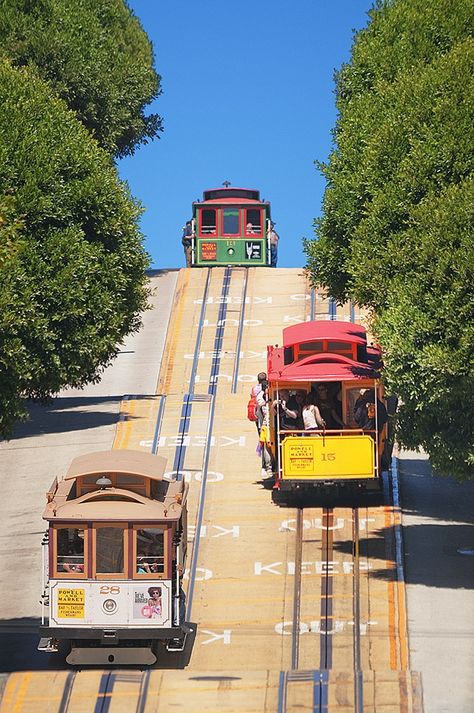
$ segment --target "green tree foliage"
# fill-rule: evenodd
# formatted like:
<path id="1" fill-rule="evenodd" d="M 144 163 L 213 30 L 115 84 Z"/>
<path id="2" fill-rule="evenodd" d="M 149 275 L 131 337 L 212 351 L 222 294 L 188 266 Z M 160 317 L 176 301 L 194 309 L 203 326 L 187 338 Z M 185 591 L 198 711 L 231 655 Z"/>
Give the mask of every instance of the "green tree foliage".
<path id="1" fill-rule="evenodd" d="M 355 37 L 351 61 L 336 76 L 338 119 L 334 134 L 335 146 L 327 164 L 320 166 L 327 180 L 322 219 L 316 221 L 316 241 L 306 242 L 307 263 L 314 283 L 325 285 L 337 300 L 351 299 L 374 309 L 374 327 L 386 354 L 386 379 L 391 389 L 400 395 L 403 404 L 399 420 L 399 440 L 408 447 L 424 446 L 437 470 L 460 477 L 474 476 L 474 421 L 466 411 L 474 396 L 474 300 L 472 291 L 474 264 L 473 200 L 474 135 L 472 117 L 474 113 L 474 50 L 472 5 L 461 0 L 389 0 L 371 10 L 369 26 Z"/>
<path id="2" fill-rule="evenodd" d="M 67 385 L 80 387 L 87 382 L 97 380 L 99 372 L 117 352 L 117 345 L 126 334 L 139 328 L 140 313 L 146 305 L 145 271 L 148 261 L 137 224 L 140 210 L 118 178 L 108 153 L 101 149 L 75 116 L 44 82 L 4 61 L 0 63 L 0 433 L 8 435 L 13 422 L 24 414 L 23 396 L 44 398 Z"/>
<path id="3" fill-rule="evenodd" d="M 161 129 L 161 118 L 155 114 L 145 116 L 144 109 L 160 92 L 160 78 L 154 70 L 152 47 L 138 20 L 122 0 L 17 0 L 0 0 L 0 45 L 2 53 L 16 66 L 27 66 L 29 70 L 50 83 L 55 91 L 77 115 L 103 148 L 113 155 L 121 157 L 133 153 L 136 146 L 154 137 Z"/>

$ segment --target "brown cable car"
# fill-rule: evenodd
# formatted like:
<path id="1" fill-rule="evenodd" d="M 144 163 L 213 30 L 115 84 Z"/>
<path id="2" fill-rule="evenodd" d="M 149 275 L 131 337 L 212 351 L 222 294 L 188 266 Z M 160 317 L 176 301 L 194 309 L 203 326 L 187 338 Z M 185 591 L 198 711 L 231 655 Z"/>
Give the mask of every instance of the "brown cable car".
<path id="1" fill-rule="evenodd" d="M 186 503 L 188 487 L 183 480 L 165 479 L 166 459 L 149 453 L 129 450 L 112 450 L 87 454 L 74 459 L 63 479 L 54 481 L 47 494 L 47 505 L 42 517 L 50 524 L 43 542 L 44 561 L 43 606 L 39 651 L 57 651 L 60 640 L 68 640 L 72 646 L 66 661 L 72 664 L 150 664 L 156 661 L 155 649 L 158 641 L 163 641 L 169 650 L 182 650 L 188 629 L 184 621 L 184 594 L 180 586 L 185 565 L 187 536 Z"/>

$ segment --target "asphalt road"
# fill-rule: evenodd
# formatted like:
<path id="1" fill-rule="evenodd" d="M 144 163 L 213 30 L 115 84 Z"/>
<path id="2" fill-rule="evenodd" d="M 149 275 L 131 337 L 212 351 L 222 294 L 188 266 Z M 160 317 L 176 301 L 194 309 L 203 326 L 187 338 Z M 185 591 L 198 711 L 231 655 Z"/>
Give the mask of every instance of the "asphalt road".
<path id="1" fill-rule="evenodd" d="M 31 406 L 31 420 L 17 428 L 11 441 L 0 443 L 0 475 L 2 482 L 0 530 L 0 584 L 2 595 L 0 610 L 0 675 L 15 671 L 66 668 L 63 658 L 36 653 L 41 563 L 38 546 L 45 527 L 41 518 L 46 490 L 55 475 L 64 471 L 72 458 L 82 453 L 112 447 L 121 401 L 125 396 L 155 394 L 169 316 L 172 308 L 177 271 L 159 271 L 152 276 L 154 309 L 144 314 L 145 328 L 125 342 L 117 359 L 105 372 L 100 383 L 78 391 L 65 391 L 45 406 Z M 474 583 L 474 548 L 473 523 L 474 483 L 459 485 L 449 479 L 433 477 L 427 459 L 415 453 L 401 453 L 400 463 L 405 575 L 406 579 L 410 643 L 410 669 L 422 673 L 425 713 L 462 713 L 474 710 L 474 600 L 472 594 Z"/>

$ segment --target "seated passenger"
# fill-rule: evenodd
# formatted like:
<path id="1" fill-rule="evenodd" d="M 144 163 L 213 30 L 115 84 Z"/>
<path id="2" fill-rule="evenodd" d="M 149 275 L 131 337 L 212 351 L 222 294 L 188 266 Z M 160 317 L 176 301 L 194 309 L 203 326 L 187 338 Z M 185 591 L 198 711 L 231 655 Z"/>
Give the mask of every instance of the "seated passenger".
<path id="1" fill-rule="evenodd" d="M 338 414 L 333 400 L 331 397 L 328 386 L 325 384 L 317 384 L 316 389 L 316 395 L 315 404 L 318 408 L 321 416 L 325 423 L 327 429 L 335 430 L 340 428 L 344 428 L 344 423 Z"/>
<path id="2" fill-rule="evenodd" d="M 83 573 L 84 571 L 84 564 L 82 563 L 72 563 L 64 562 L 63 565 L 63 570 L 66 572 L 71 572 L 76 573 L 80 572 Z"/>
<path id="3" fill-rule="evenodd" d="M 316 430 L 319 428 L 325 429 L 325 423 L 315 402 L 316 401 L 314 393 L 309 393 L 306 397 L 302 413 L 305 430 Z"/>

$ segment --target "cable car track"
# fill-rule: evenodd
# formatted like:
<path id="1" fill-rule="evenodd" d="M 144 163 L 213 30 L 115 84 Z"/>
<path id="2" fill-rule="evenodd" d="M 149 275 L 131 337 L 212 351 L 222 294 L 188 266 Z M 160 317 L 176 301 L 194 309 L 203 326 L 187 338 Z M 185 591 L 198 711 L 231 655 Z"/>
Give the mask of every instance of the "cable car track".
<path id="1" fill-rule="evenodd" d="M 168 366 L 170 375 L 167 388 L 160 387 L 163 392 L 155 397 L 154 418 L 148 422 L 148 434 L 153 429 L 153 442 L 149 441 L 148 445 L 155 454 L 164 444 L 170 467 L 175 463 L 178 477 L 199 481 L 201 488 L 193 487 L 194 497 L 198 506 L 193 501 L 192 512 L 195 524 L 194 548 L 188 560 L 190 567 L 187 575 L 188 605 L 186 621 L 189 621 L 194 596 L 194 615 L 201 624 L 202 629 L 212 629 L 215 622 L 217 632 L 207 632 L 198 642 L 212 645 L 212 635 L 216 641 L 216 650 L 220 643 L 231 643 L 218 636 L 222 627 L 232 627 L 235 617 L 233 612 L 216 619 L 197 609 L 202 595 L 209 594 L 211 598 L 219 596 L 220 592 L 216 595 L 199 576 L 200 568 L 207 567 L 214 570 L 213 561 L 207 564 L 209 551 L 215 558 L 214 541 L 201 542 L 201 529 L 209 534 L 215 516 L 210 492 L 206 502 L 206 492 L 213 487 L 206 484 L 212 481 L 213 468 L 218 468 L 228 475 L 216 457 L 216 451 L 210 448 L 211 436 L 218 443 L 218 436 L 214 421 L 214 411 L 224 405 L 229 393 L 235 394 L 239 389 L 238 384 L 249 380 L 248 373 L 239 377 L 239 369 L 241 356 L 243 365 L 247 363 L 247 352 L 240 350 L 259 349 L 242 337 L 245 318 L 249 272 L 245 267 L 233 268 L 208 268 L 200 271 L 199 282 L 196 276 L 181 278 L 181 285 L 185 285 L 181 299 L 190 305 L 194 297 L 203 294 L 202 300 L 194 299 L 195 304 L 199 302 L 199 307 L 195 308 L 192 316 L 193 322 L 173 318 L 175 323 L 171 335 L 177 331 L 186 334 L 186 339 L 173 339 L 167 347 L 168 363 L 163 362 L 163 370 Z M 342 623 L 333 618 L 333 604 L 338 612 L 341 600 L 340 593 L 333 594 L 333 590 L 338 582 L 338 578 L 334 577 L 330 567 L 326 567 L 320 577 L 316 578 L 303 577 L 304 585 L 310 579 L 320 587 L 320 597 L 316 592 L 318 613 L 312 615 L 311 620 L 313 636 L 307 635 L 303 637 L 303 647 L 300 652 L 301 634 L 300 626 L 295 623 L 303 619 L 303 628 L 306 620 L 309 599 L 314 597 L 314 591 L 305 596 L 301 594 L 301 574 L 309 574 L 309 564 L 300 547 L 298 556 L 295 552 L 295 592 L 297 587 L 296 580 L 299 574 L 298 594 L 290 601 L 287 595 L 285 608 L 293 607 L 293 631 L 297 632 L 291 653 L 291 670 L 280 673 L 281 691 L 278 700 L 278 711 L 293 709 L 294 702 L 286 699 L 288 682 L 299 680 L 312 680 L 313 700 L 313 710 L 327 713 L 332 698 L 336 695 L 335 676 L 339 670 L 348 672 L 350 666 L 339 668 L 338 651 L 342 637 L 335 639 L 341 629 L 337 626 Z M 154 668 L 160 668 L 161 657 L 157 663 L 147 671 L 107 669 L 100 671 L 87 671 L 70 671 L 62 677 L 63 691 L 55 699 L 55 707 L 60 702 L 59 713 L 67 713 L 82 704 L 95 713 L 106 713 L 122 705 L 121 700 L 128 705 L 127 710 L 144 713 L 150 705 L 158 705 L 158 696 L 161 704 L 167 706 L 164 696 L 168 696 L 168 687 L 162 688 L 161 678 L 150 678 Z M 355 623 L 360 620 L 360 611 L 362 607 L 364 623 L 366 619 L 365 581 L 363 577 L 362 589 L 363 595 L 360 601 L 359 569 L 356 559 L 359 555 L 358 534 L 358 511 L 354 511 L 353 527 L 355 534 L 353 540 L 353 582 L 355 595 L 352 602 L 354 613 L 354 621 L 353 632 L 346 625 L 344 630 L 350 632 L 351 640 L 343 646 L 349 650 L 352 642 L 352 654 L 354 662 L 354 706 L 353 710 L 362 711 L 362 675 L 360 669 L 360 625 Z M 306 292 L 304 313 L 296 315 L 290 309 L 288 318 L 283 312 L 285 322 L 328 319 L 328 311 L 336 317 L 335 306 L 331 308 L 326 297 L 315 292 L 306 289 L 291 297 L 301 304 L 303 297 L 302 292 Z M 323 527 L 318 535 L 319 547 L 317 559 L 328 562 L 332 559 L 332 551 L 339 543 L 334 541 L 334 532 L 330 524 L 336 522 L 334 512 L 327 510 L 323 515 Z M 195 650 L 193 668 L 198 671 L 205 670 L 220 672 L 219 664 L 212 663 L 208 669 L 203 668 L 212 657 L 208 655 L 211 651 L 211 645 Z M 191 436 L 191 445 L 196 445 L 194 433 L 202 433 L 200 440 L 207 442 L 204 451 L 186 447 Z M 290 636 L 282 640 L 282 656 L 283 666 L 288 666 Z M 189 360 L 186 364 L 186 376 L 179 381 L 180 375 L 174 364 L 184 357 Z M 207 414 L 207 433 L 204 420 L 200 432 L 198 419 L 205 409 Z M 173 421 L 170 417 L 171 410 L 177 407 L 178 401 L 181 415 Z M 300 521 L 299 528 L 303 537 L 303 520 L 304 510 L 298 510 L 296 514 Z M 207 676 L 210 681 L 234 680 L 229 676 L 216 676 Z M 342 546 L 340 551 L 350 553 L 350 535 L 346 533 L 345 550 Z M 187 684 L 183 678 L 183 690 L 187 695 L 191 692 L 193 683 Z M 343 608 L 342 618 L 345 624 L 352 624 L 351 618 Z M 314 663 L 309 665 L 308 646 L 313 647 Z M 364 639 L 363 658 L 365 672 L 367 669 L 367 651 Z M 190 465 L 194 455 L 202 462 L 201 466 Z M 221 359 L 227 358 L 228 368 L 223 368 L 221 373 Z M 178 301 L 176 312 L 187 314 Z M 180 442 L 172 451 L 170 446 L 174 445 L 176 432 Z M 272 677 L 270 676 L 267 695 L 271 695 Z M 264 299 L 254 301 L 251 293 L 249 304 L 257 304 Z M 285 634 L 290 633 L 290 622 L 287 620 Z M 197 676 L 185 679 L 191 681 L 205 679 Z M 273 671 L 277 678 L 272 680 L 278 682 L 279 667 Z M 248 369 L 244 365 L 242 372 L 253 373 L 252 368 Z M 275 315 L 268 311 L 269 324 Z M 282 295 L 293 306 L 288 300 L 289 290 Z M 204 366 L 210 368 L 206 379 Z M 344 581 L 351 587 L 351 582 L 347 576 Z M 207 544 L 212 544 L 213 551 L 207 550 Z M 248 352 L 254 360 L 256 351 Z M 260 313 L 247 315 L 253 317 L 260 317 Z M 264 663 L 267 659 L 262 656 L 258 660 Z M 231 356 L 235 363 L 231 372 Z M 236 316 L 239 311 L 238 320 L 228 318 Z M 239 397 L 232 403 L 238 406 Z M 231 353 L 235 342 L 235 356 Z M 285 559 L 279 553 L 275 558 Z M 218 397 L 218 384 L 222 384 Z M 218 572 L 216 579 L 222 576 L 222 572 Z M 275 318 L 283 319 L 278 312 Z M 216 497 L 222 498 L 222 490 Z M 252 319 L 247 324 L 254 326 Z M 192 361 L 191 376 L 188 376 Z M 207 478 L 208 466 L 211 475 Z M 336 649 L 331 648 L 336 640 Z M 137 434 L 135 443 L 141 436 Z M 352 677 L 348 686 L 352 687 Z M 342 598 L 349 599 L 346 593 Z M 220 299 L 219 310 L 216 305 Z M 354 309 L 351 305 L 351 317 Z M 233 334 L 238 325 L 237 334 Z M 197 418 L 193 422 L 194 412 Z M 273 573 L 268 564 L 268 571 Z M 226 326 L 233 327 L 227 331 Z M 196 569 L 199 575 L 196 580 Z M 232 665 L 232 659 L 227 660 Z M 243 667 L 247 670 L 245 661 Z M 212 357 L 212 364 L 208 363 Z M 130 411 L 133 418 L 134 411 Z M 216 429 L 216 436 L 212 435 Z M 219 522 L 216 516 L 214 521 Z M 320 630 L 315 628 L 320 625 Z M 294 584 L 290 581 L 290 587 Z"/>
<path id="2" fill-rule="evenodd" d="M 206 394 L 195 394 L 197 372 L 209 297 L 213 268 L 208 268 L 202 297 L 200 314 L 197 328 L 191 372 L 188 391 L 183 397 L 177 439 L 179 443 L 176 447 L 174 456 L 173 471 L 178 479 L 182 478 L 185 467 L 186 450 L 185 439 L 190 427 L 193 403 L 207 401 L 209 405 L 207 429 L 204 449 L 200 491 L 198 500 L 194 539 L 189 570 L 186 617 L 189 622 L 191 615 L 200 542 L 201 528 L 205 503 L 208 467 L 210 454 L 209 445 L 213 432 L 216 397 L 221 360 L 221 352 L 225 331 L 229 293 L 233 273 L 237 268 L 225 267 L 223 276 L 219 300 L 219 306 L 213 343 L 212 358 Z M 236 339 L 235 354 L 231 391 L 235 394 L 238 375 L 248 281 L 248 268 L 243 268 L 244 276 Z M 161 395 L 159 408 L 152 449 L 155 454 L 158 450 L 159 438 L 164 417 L 167 395 Z"/>
<path id="3" fill-rule="evenodd" d="M 293 594 L 293 613 L 291 637 L 291 670 L 282 675 L 279 692 L 278 713 L 286 713 L 288 700 L 288 686 L 293 681 L 311 681 L 313 685 L 313 710 L 317 713 L 327 713 L 329 700 L 329 675 L 333 665 L 333 650 L 334 628 L 333 605 L 334 583 L 330 564 L 333 558 L 334 542 L 334 508 L 322 508 L 322 518 L 321 559 L 322 567 L 320 587 L 319 638 L 319 667 L 312 670 L 300 669 L 300 639 L 302 634 L 301 619 L 303 543 L 305 543 L 304 534 L 304 507 L 298 507 L 296 513 L 295 554 L 294 558 L 295 566 Z M 360 572 L 359 513 L 358 508 L 352 508 L 352 562 L 353 582 L 352 599 L 353 631 L 352 652 L 354 691 L 354 713 L 363 713 L 363 701 L 360 640 Z M 335 321 L 337 306 L 335 300 L 329 297 L 327 319 Z M 313 287 L 311 291 L 310 312 L 310 320 L 316 320 L 316 293 Z M 354 306 L 350 302 L 350 322 L 355 320 Z"/>
<path id="4" fill-rule="evenodd" d="M 325 507 L 322 511 L 322 536 L 319 544 L 322 567 L 320 584 L 319 639 L 319 666 L 311 669 L 300 667 L 300 642 L 302 634 L 307 632 L 301 621 L 301 601 L 305 598 L 302 578 L 303 546 L 314 545 L 316 541 L 304 538 L 304 508 L 298 508 L 296 514 L 295 551 L 294 559 L 295 567 L 293 594 L 293 616 L 291 636 L 291 670 L 283 673 L 279 694 L 278 713 L 286 713 L 288 702 L 288 688 L 294 682 L 311 681 L 313 685 L 313 709 L 315 713 L 328 713 L 330 674 L 333 667 L 333 644 L 335 633 L 333 625 L 333 602 L 334 594 L 332 570 L 330 564 L 333 558 L 334 544 L 334 509 Z M 353 624 L 352 651 L 354 689 L 354 713 L 362 713 L 363 709 L 360 634 L 361 627 L 360 608 L 359 514 L 358 508 L 352 508 L 352 570 L 353 574 L 352 603 Z M 306 559 L 313 560 L 313 556 L 309 552 Z"/>

